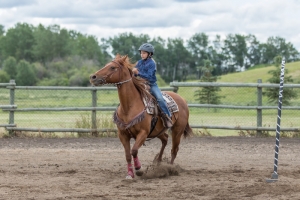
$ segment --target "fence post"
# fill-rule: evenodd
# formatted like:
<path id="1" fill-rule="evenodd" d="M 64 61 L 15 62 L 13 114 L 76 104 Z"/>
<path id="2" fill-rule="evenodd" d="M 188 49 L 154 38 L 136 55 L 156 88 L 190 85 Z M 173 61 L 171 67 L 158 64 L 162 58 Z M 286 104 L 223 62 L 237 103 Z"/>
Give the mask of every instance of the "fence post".
<path id="1" fill-rule="evenodd" d="M 92 122 L 92 126 L 93 132 L 92 130 L 92 135 L 96 135 L 95 136 L 97 135 L 97 130 L 96 132 L 97 126 L 96 110 L 97 109 L 93 109 L 91 115 Z M 98 90 L 94 89 L 92 91 L 92 107 L 95 108 L 97 107 L 97 91 Z"/>
<path id="2" fill-rule="evenodd" d="M 260 106 L 258 107 L 262 106 L 262 87 L 258 86 L 257 89 L 257 106 Z M 257 127 L 262 127 L 262 110 L 261 108 L 257 108 Z M 262 135 L 262 131 L 261 130 L 257 130 L 257 136 L 261 136 Z M 257 83 L 262 83 L 262 81 L 263 80 L 259 79 L 258 78 Z"/>
<path id="3" fill-rule="evenodd" d="M 10 105 L 14 105 L 15 101 L 14 103 L 15 99 L 15 87 L 13 86 L 8 87 L 10 88 Z M 11 110 L 9 112 L 9 124 L 14 124 L 14 112 L 15 111 Z M 15 86 L 15 80 L 10 80 L 10 84 L 14 84 Z M 12 135 L 13 133 L 13 131 L 11 130 L 9 130 L 9 135 Z"/>
<path id="4" fill-rule="evenodd" d="M 177 86 L 173 86 L 173 92 L 176 93 L 177 93 L 179 88 Z M 176 80 L 172 81 L 175 82 L 179 82 Z"/>

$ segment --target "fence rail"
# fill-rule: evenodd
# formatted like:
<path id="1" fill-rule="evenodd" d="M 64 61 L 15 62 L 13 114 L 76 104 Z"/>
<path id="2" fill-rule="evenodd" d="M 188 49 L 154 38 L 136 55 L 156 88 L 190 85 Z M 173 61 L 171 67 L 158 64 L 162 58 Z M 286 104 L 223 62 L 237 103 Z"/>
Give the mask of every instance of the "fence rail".
<path id="1" fill-rule="evenodd" d="M 262 88 L 278 88 L 281 86 L 278 84 L 263 84 L 259 78 L 257 83 L 229 83 L 195 82 L 170 82 L 170 86 L 175 88 L 176 92 L 181 87 L 253 87 L 257 88 L 257 106 L 240 106 L 226 105 L 204 104 L 188 104 L 189 107 L 204 108 L 215 108 L 236 109 L 257 110 L 257 127 L 249 127 L 243 126 L 245 127 L 235 126 L 226 126 L 204 125 L 191 125 L 192 128 L 218 129 L 237 130 L 253 130 L 257 131 L 258 136 L 263 131 L 272 131 L 276 130 L 276 126 L 272 127 L 273 128 L 267 127 L 262 127 L 262 109 L 277 109 L 279 106 L 262 106 Z M 282 110 L 300 110 L 300 106 L 282 106 Z M 281 128 L 282 131 L 293 131 L 298 132 L 300 131 L 300 127 L 288 127 L 286 128 Z M 285 84 L 283 88 L 300 88 L 300 84 Z"/>
<path id="2" fill-rule="evenodd" d="M 101 107 L 97 106 L 97 91 L 101 90 L 104 91 L 116 91 L 117 87 L 65 87 L 43 86 L 16 86 L 15 81 L 11 79 L 10 83 L 0 83 L 0 86 L 10 90 L 9 105 L 0 105 L 0 108 L 4 111 L 9 112 L 9 124 L 0 124 L 0 127 L 4 127 L 11 133 L 14 131 L 46 132 L 97 132 L 116 131 L 116 129 L 104 128 L 101 129 L 97 128 L 96 119 L 96 111 L 114 111 L 117 106 L 111 106 Z M 257 134 L 261 134 L 262 131 L 274 131 L 276 128 L 274 122 L 274 127 L 262 127 L 262 110 L 269 109 L 277 109 L 277 106 L 262 106 L 262 88 L 279 88 L 279 84 L 263 84 L 259 79 L 257 83 L 219 83 L 191 82 L 193 83 L 185 82 L 171 82 L 169 87 L 160 88 L 164 91 L 172 91 L 177 92 L 180 87 L 208 87 L 206 86 L 215 87 L 252 87 L 257 88 L 257 106 L 244 106 L 226 105 L 204 104 L 188 104 L 189 108 L 216 108 L 240 110 L 256 110 L 257 119 L 256 126 L 219 126 L 207 124 L 203 125 L 195 124 L 191 124 L 192 128 L 218 129 L 235 130 L 250 130 L 257 131 Z M 42 108 L 19 108 L 15 103 L 15 90 L 64 90 L 91 91 L 92 95 L 91 102 L 91 107 L 74 107 L 50 108 L 46 107 Z M 91 111 L 91 129 L 79 128 L 33 128 L 17 127 L 14 118 L 15 112 L 33 112 L 36 111 Z M 299 131 L 300 127 L 282 127 L 281 131 Z M 283 106 L 282 109 L 287 110 L 300 110 L 300 106 Z M 284 88 L 300 88 L 300 84 L 285 84 Z"/>

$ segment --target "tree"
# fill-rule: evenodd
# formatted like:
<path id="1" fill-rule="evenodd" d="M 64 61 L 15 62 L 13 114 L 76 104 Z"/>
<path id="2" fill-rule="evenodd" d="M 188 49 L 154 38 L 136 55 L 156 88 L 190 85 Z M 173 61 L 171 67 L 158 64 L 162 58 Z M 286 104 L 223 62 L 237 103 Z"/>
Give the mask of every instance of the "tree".
<path id="1" fill-rule="evenodd" d="M 155 59 L 157 68 L 157 73 L 161 75 L 162 77 L 167 75 L 167 69 L 169 64 L 167 60 L 169 55 L 167 49 L 165 48 L 166 46 L 166 41 L 162 38 L 160 37 L 156 37 L 158 38 L 153 38 L 153 39 L 150 43 L 154 46 L 155 50 L 155 52 L 153 58 Z"/>
<path id="2" fill-rule="evenodd" d="M 0 68 L 2 66 L 3 58 L 3 49 L 2 51 L 3 45 L 3 37 L 5 36 L 3 36 L 5 32 L 4 30 L 4 26 L 0 24 Z"/>
<path id="3" fill-rule="evenodd" d="M 204 33 L 196 33 L 187 41 L 188 45 L 188 49 L 191 53 L 195 62 L 196 62 L 196 65 L 203 65 L 205 61 L 205 60 L 210 59 L 210 56 L 208 52 L 209 42 L 209 36 Z"/>
<path id="4" fill-rule="evenodd" d="M 79 55 L 84 58 L 92 60 L 95 60 L 102 64 L 105 64 L 105 59 L 104 54 L 103 54 L 99 44 L 96 37 L 95 36 L 83 35 L 80 34 L 77 39 L 76 45 L 77 55 Z"/>
<path id="5" fill-rule="evenodd" d="M 201 89 L 196 90 L 194 96 L 199 103 L 212 104 L 219 104 L 220 102 L 221 96 L 218 95 L 218 91 L 221 91 L 220 87 L 219 87 L 206 86 Z M 211 61 L 209 60 L 205 60 L 204 65 L 205 66 L 201 67 L 202 74 L 203 74 L 200 80 L 200 82 L 215 82 L 217 81 L 217 77 L 216 76 L 212 76 L 212 72 L 214 68 L 211 64 Z"/>
<path id="6" fill-rule="evenodd" d="M 167 47 L 167 52 L 168 56 L 166 59 L 167 63 L 168 61 L 167 76 L 170 77 L 170 73 L 172 73 L 172 79 L 170 80 L 176 80 L 180 81 L 185 78 L 184 77 L 184 72 L 188 69 L 191 57 L 190 53 L 184 45 L 184 41 L 180 38 L 176 38 L 174 39 L 168 38 Z M 167 78 L 164 75 L 163 79 Z"/>
<path id="7" fill-rule="evenodd" d="M 247 59 L 248 63 L 246 63 L 246 69 L 252 66 L 257 65 L 261 63 L 261 53 L 260 44 L 255 35 L 250 34 L 248 35 L 247 35 L 245 39 L 246 39 L 247 47 Z"/>
<path id="8" fill-rule="evenodd" d="M 134 61 L 136 61 L 140 59 L 141 58 L 139 52 L 138 53 L 138 48 L 144 43 L 146 43 L 150 41 L 150 39 L 149 35 L 145 34 L 142 34 L 138 36 L 136 36 L 131 33 L 122 33 L 117 36 L 112 37 L 114 38 L 109 38 L 109 39 L 105 41 L 112 47 L 112 53 L 115 55 L 119 53 L 119 54 L 123 55 L 127 55 Z"/>
<path id="9" fill-rule="evenodd" d="M 277 56 L 274 58 L 275 68 L 275 69 L 267 72 L 273 76 L 267 80 L 271 83 L 277 84 L 280 84 L 281 67 L 280 66 L 282 58 L 281 56 Z M 297 97 L 297 95 L 296 91 L 293 90 L 293 88 L 284 88 L 283 93 L 282 103 L 285 105 L 290 105 L 290 100 Z M 264 95 L 268 97 L 268 102 L 271 103 L 276 103 L 278 100 L 279 91 L 278 88 L 266 88 L 266 92 L 263 92 L 263 96 Z M 293 82 L 293 79 L 290 77 L 292 76 L 285 76 L 288 74 L 288 70 L 286 69 L 285 68 L 284 73 L 285 73 L 284 82 L 285 83 Z"/>
<path id="10" fill-rule="evenodd" d="M 51 61 L 55 58 L 63 58 L 67 56 L 72 54 L 72 50 L 75 51 L 74 49 L 71 48 L 71 39 L 69 33 L 66 29 L 60 29 L 60 25 L 53 25 L 49 26 L 46 28 L 42 25 L 41 24 L 34 28 L 34 31 L 33 36 L 34 34 L 35 43 L 33 47 L 33 52 L 36 60 L 42 62 L 44 65 L 47 61 Z M 78 47 L 74 45 L 75 49 Z"/>
<path id="11" fill-rule="evenodd" d="M 216 36 L 212 43 L 214 44 L 211 46 L 209 46 L 208 50 L 209 56 L 214 67 L 215 67 L 212 72 L 212 75 L 217 76 L 221 75 L 223 74 L 223 70 L 222 68 L 224 64 L 226 61 L 226 56 L 224 56 L 223 49 L 223 44 L 221 40 L 221 36 L 220 35 L 216 35 Z"/>
<path id="12" fill-rule="evenodd" d="M 5 32 L 4 27 L 4 26 L 0 24 L 0 36 L 3 36 Z"/>
<path id="13" fill-rule="evenodd" d="M 3 66 L 3 70 L 8 74 L 10 79 L 15 79 L 15 78 L 17 74 L 17 62 L 15 58 L 10 56 L 11 57 L 9 57 L 4 61 Z"/>
<path id="14" fill-rule="evenodd" d="M 275 62 L 273 62 L 274 57 L 278 56 L 279 55 L 285 57 L 287 62 L 291 62 L 294 61 L 299 60 L 299 53 L 295 48 L 290 42 L 286 42 L 284 38 L 278 37 L 269 37 L 266 43 L 261 44 L 261 48 L 260 46 L 262 57 L 262 63 L 271 64 Z"/>
<path id="15" fill-rule="evenodd" d="M 8 74 L 3 70 L 0 70 L 0 83 L 5 83 L 9 82 L 10 79 Z"/>
<path id="16" fill-rule="evenodd" d="M 238 34 L 232 35 L 234 34 L 229 34 L 224 41 L 224 53 L 227 58 L 228 66 L 238 67 L 244 67 L 245 65 L 245 60 L 247 56 L 247 48 L 245 36 Z"/>
<path id="17" fill-rule="evenodd" d="M 24 60 L 22 60 L 18 63 L 17 67 L 18 73 L 17 71 L 16 82 L 17 85 L 26 86 L 31 86 L 35 85 L 36 81 L 36 78 L 33 67 L 31 64 Z"/>
<path id="18" fill-rule="evenodd" d="M 30 62 L 33 61 L 34 57 L 32 51 L 33 46 L 35 41 L 33 35 L 33 26 L 26 23 L 17 23 L 14 28 L 10 28 L 6 33 L 6 35 L 1 39 L 2 51 L 5 59 L 6 58 L 10 56 L 11 56 L 15 57 L 18 61 L 22 59 L 26 60 Z"/>

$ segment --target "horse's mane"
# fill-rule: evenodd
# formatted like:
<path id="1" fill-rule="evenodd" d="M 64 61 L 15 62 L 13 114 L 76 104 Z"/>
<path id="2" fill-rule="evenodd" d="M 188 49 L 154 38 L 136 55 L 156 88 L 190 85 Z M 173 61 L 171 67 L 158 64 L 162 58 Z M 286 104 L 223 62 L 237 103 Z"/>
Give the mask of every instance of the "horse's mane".
<path id="1" fill-rule="evenodd" d="M 142 97 L 146 98 L 148 100 L 154 99 L 155 101 L 154 95 L 153 97 L 149 91 L 149 86 L 145 83 L 148 82 L 144 79 L 135 77 L 133 74 L 132 69 L 135 67 L 137 63 L 131 63 L 130 58 L 126 55 L 127 56 L 122 56 L 118 54 L 117 54 L 114 60 L 114 61 L 119 63 L 122 67 L 123 66 L 129 70 L 131 77 L 132 75 L 132 80 L 134 84 L 134 85 L 137 89 L 141 96 Z"/>

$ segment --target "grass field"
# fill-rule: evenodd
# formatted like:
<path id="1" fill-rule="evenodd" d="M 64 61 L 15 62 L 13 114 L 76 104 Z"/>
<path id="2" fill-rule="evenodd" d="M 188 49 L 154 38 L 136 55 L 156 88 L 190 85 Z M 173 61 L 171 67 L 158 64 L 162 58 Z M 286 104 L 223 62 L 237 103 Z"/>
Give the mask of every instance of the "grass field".
<path id="1" fill-rule="evenodd" d="M 45 90 L 18 90 L 15 91 L 15 104 L 20 108 L 42 108 L 77 107 L 90 107 L 92 104 L 91 91 Z M 15 112 L 15 122 L 18 127 L 47 128 L 80 128 L 80 121 L 83 121 L 90 117 L 90 112 L 84 111 L 69 111 L 47 112 L 43 111 L 39 112 Z M 207 125 L 230 126 L 256 126 L 256 110 L 211 109 L 199 108 L 190 108 L 190 116 L 189 121 L 191 125 Z M 257 105 L 256 88 L 236 88 L 228 87 L 221 89 L 220 95 L 224 97 L 221 100 L 221 104 L 228 105 L 249 105 L 253 106 Z M 242 72 L 224 75 L 217 82 L 253 83 L 257 83 L 257 79 L 262 79 L 265 84 L 270 76 L 267 72 L 273 68 L 272 66 L 269 67 L 259 68 Z M 97 94 L 98 101 L 97 102 L 99 107 L 110 106 L 117 106 L 119 102 L 116 91 L 98 91 Z M 299 110 L 282 110 L 282 127 L 300 127 L 300 115 Z M 277 110 L 263 110 L 263 126 L 270 127 L 276 127 Z M 300 62 L 288 63 L 286 67 L 296 83 L 300 83 Z M 98 111 L 97 115 L 99 119 L 99 128 L 109 128 L 104 126 L 114 127 L 114 124 L 108 124 L 107 121 L 111 121 L 112 112 L 102 112 Z M 190 103 L 197 103 L 194 97 L 194 93 L 198 88 L 186 88 L 179 88 L 178 93 Z M 214 130 L 205 130 L 216 136 L 238 135 L 238 131 L 224 130 L 212 129 Z M 7 105 L 9 102 L 9 90 L 4 88 L 0 88 L 0 105 Z M 4 124 L 8 123 L 8 112 L 0 111 L 0 124 Z M 291 101 L 292 105 L 296 106 L 300 106 L 300 88 L 297 88 L 298 98 Z M 263 105 L 270 105 L 267 101 L 267 97 L 263 97 Z M 5 130 L 1 127 L 0 132 Z"/>

